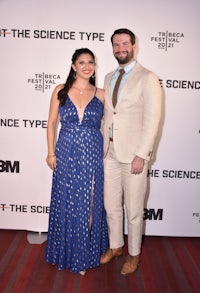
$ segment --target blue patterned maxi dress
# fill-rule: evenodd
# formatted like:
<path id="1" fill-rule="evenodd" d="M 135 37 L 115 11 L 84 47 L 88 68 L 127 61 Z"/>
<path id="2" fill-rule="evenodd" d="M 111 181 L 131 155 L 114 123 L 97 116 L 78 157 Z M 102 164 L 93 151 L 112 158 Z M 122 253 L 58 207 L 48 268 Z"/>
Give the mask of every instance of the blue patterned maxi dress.
<path id="1" fill-rule="evenodd" d="M 105 252 L 108 246 L 107 229 L 105 211 L 103 205 L 103 139 L 100 130 L 100 126 L 103 110 L 103 104 L 95 95 L 85 108 L 82 122 L 79 121 L 78 113 L 77 109 L 68 96 L 65 105 L 59 108 L 61 127 L 58 140 L 56 146 L 57 163 L 53 175 L 48 234 L 46 254 L 46 258 L 47 262 L 58 265 L 59 270 L 67 268 L 74 273 L 98 266 L 100 263 L 100 255 Z M 90 219 L 92 215 L 92 226 Z"/>

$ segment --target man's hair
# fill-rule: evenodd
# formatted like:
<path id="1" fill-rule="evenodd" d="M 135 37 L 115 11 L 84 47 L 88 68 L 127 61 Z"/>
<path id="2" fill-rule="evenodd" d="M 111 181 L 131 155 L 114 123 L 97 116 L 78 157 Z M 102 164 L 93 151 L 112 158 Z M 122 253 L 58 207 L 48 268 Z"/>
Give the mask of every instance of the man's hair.
<path id="1" fill-rule="evenodd" d="M 111 37 L 111 42 L 113 45 L 113 37 L 117 34 L 128 34 L 130 37 L 130 39 L 133 46 L 135 43 L 135 34 L 131 31 L 130 30 L 125 28 L 123 28 L 115 30 Z"/>

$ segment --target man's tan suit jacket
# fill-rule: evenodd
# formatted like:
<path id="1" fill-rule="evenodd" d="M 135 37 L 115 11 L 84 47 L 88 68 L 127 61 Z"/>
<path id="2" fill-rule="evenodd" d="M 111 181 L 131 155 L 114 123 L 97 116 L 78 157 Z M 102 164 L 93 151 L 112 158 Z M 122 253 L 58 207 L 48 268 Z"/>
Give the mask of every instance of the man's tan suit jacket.
<path id="1" fill-rule="evenodd" d="M 161 113 L 161 104 L 162 92 L 158 77 L 152 72 L 145 68 L 137 62 L 133 69 L 130 73 L 121 90 L 116 107 L 114 108 L 112 104 L 112 99 L 110 95 L 110 82 L 113 72 L 107 74 L 105 78 L 104 89 L 105 87 L 105 102 L 103 122 L 104 148 L 104 155 L 105 157 L 108 151 L 110 130 L 113 124 L 113 140 L 115 152 L 119 161 L 123 163 L 131 163 L 133 159 L 136 155 L 148 161 L 151 157 L 155 140 L 158 130 Z"/>

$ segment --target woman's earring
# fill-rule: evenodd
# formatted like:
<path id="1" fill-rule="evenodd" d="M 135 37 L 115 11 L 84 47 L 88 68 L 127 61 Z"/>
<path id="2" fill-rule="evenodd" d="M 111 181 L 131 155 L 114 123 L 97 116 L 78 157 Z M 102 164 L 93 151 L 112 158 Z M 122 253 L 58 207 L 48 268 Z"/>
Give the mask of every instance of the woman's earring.
<path id="1" fill-rule="evenodd" d="M 95 77 L 95 73 L 90 77 L 94 79 Z"/>
<path id="2" fill-rule="evenodd" d="M 74 71 L 73 78 L 76 79 L 77 73 L 76 75 L 76 71 Z"/>

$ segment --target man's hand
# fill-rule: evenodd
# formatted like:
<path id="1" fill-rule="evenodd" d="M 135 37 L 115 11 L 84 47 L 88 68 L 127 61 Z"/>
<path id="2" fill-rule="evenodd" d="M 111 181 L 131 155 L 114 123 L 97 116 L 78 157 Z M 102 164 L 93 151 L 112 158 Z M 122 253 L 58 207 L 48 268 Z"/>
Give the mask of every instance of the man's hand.
<path id="1" fill-rule="evenodd" d="M 144 159 L 137 156 L 133 159 L 133 160 L 131 164 L 131 173 L 134 174 L 139 174 L 143 172 L 144 164 Z"/>

